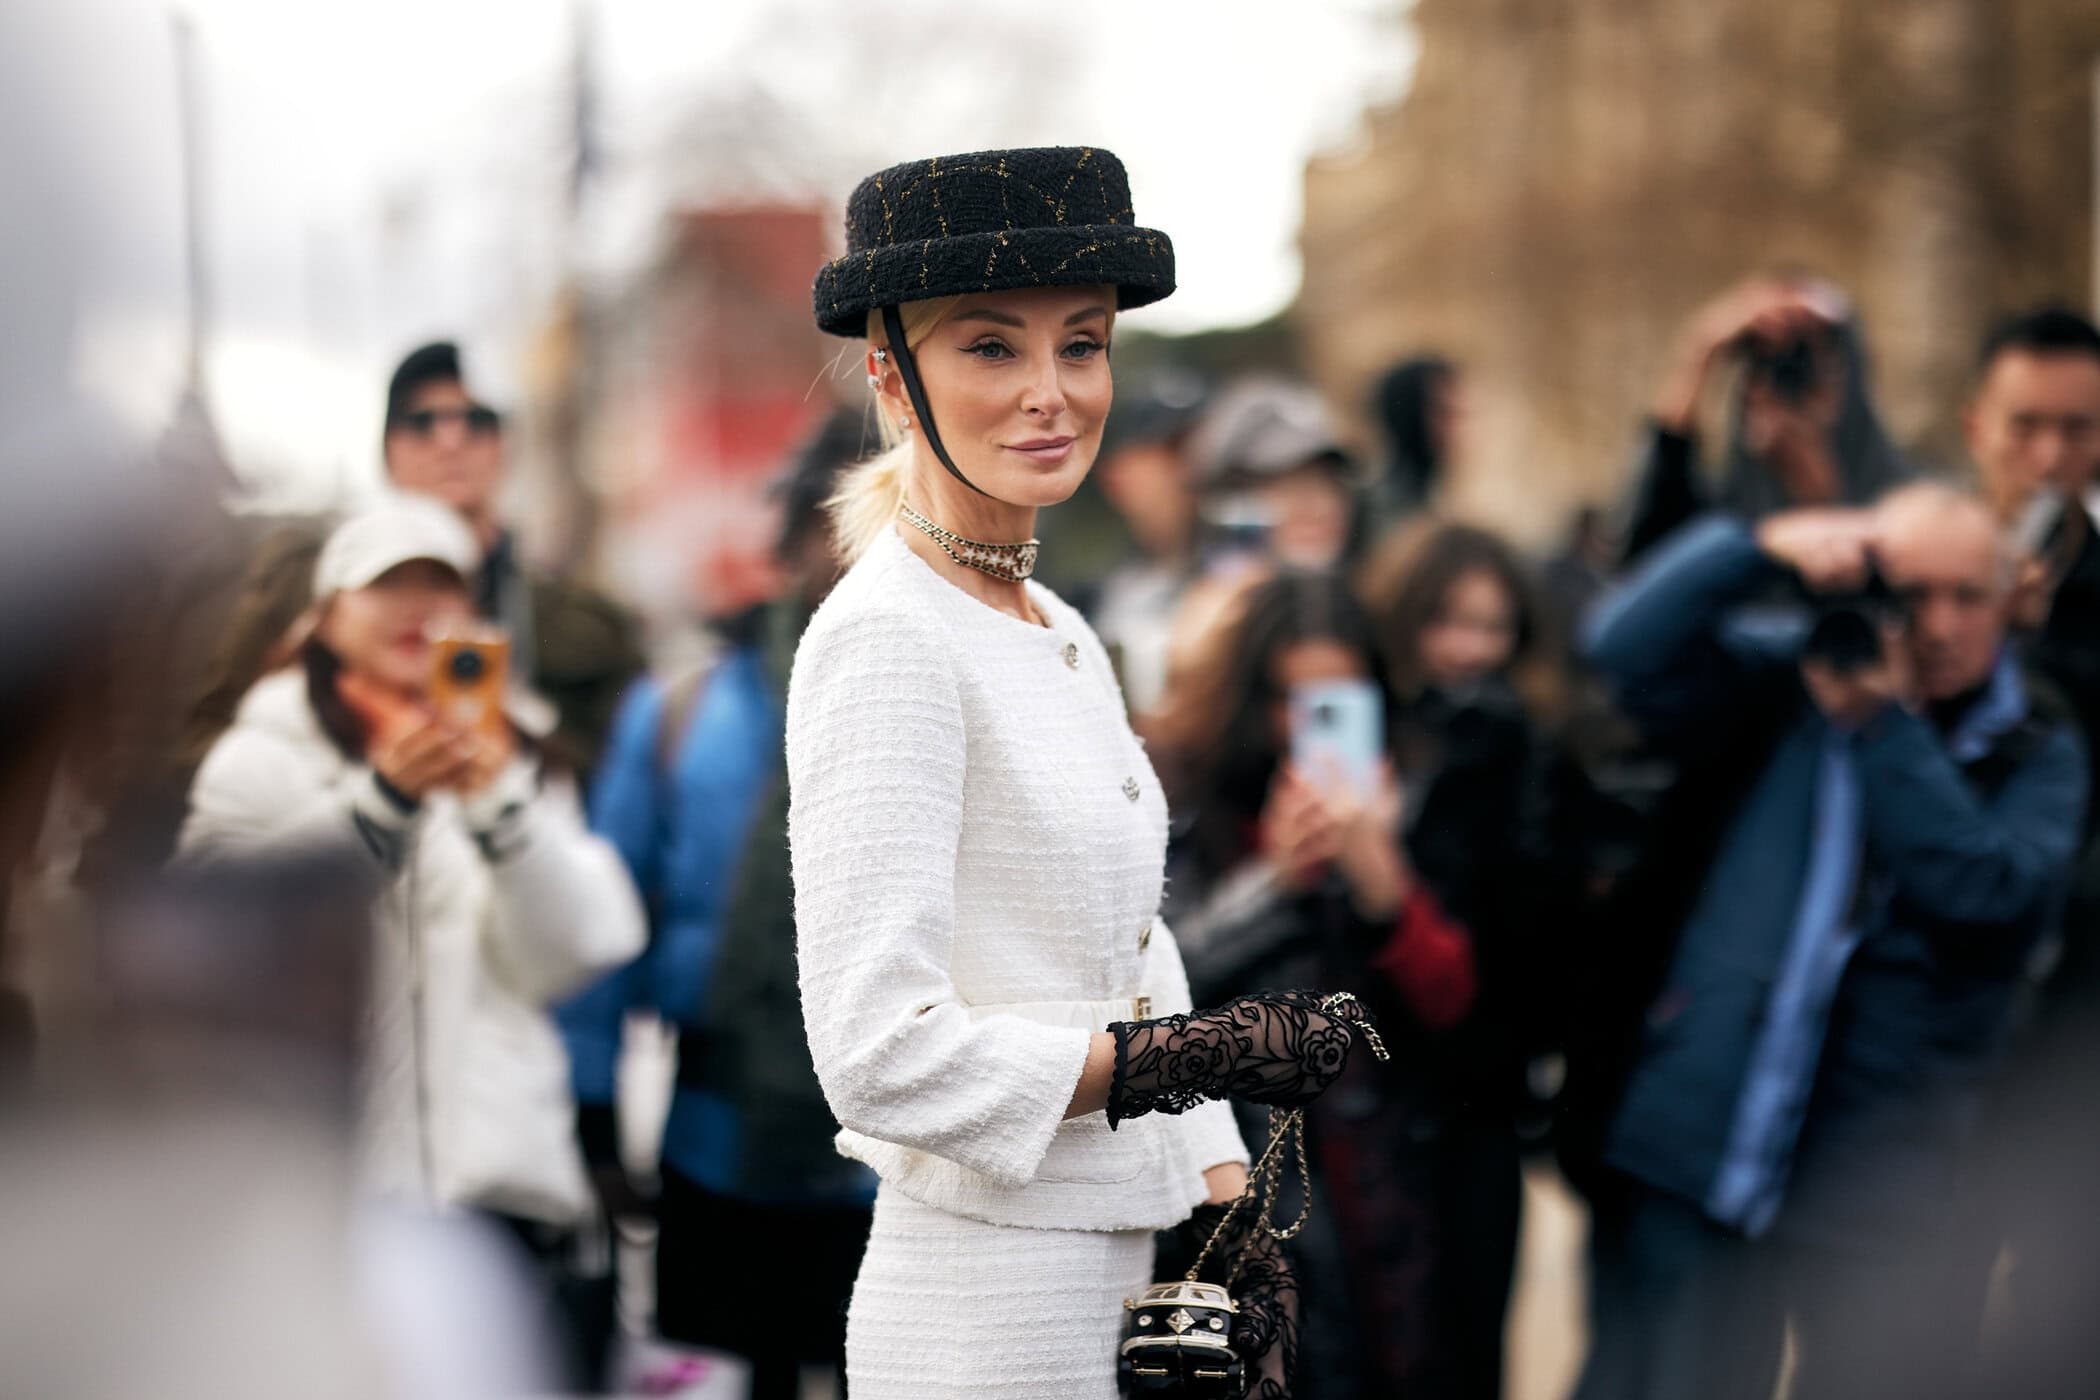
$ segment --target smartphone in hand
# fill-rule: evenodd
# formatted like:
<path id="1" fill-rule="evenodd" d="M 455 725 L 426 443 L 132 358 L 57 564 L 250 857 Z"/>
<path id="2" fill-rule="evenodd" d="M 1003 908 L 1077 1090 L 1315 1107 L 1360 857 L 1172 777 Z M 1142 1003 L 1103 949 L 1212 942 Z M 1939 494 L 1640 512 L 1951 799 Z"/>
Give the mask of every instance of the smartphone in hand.
<path id="1" fill-rule="evenodd" d="M 431 706 L 440 719 L 464 731 L 489 737 L 499 737 L 507 723 L 503 706 L 507 682 L 509 642 L 502 630 L 484 625 L 452 627 L 431 635 L 432 670 L 429 689 Z"/>
<path id="2" fill-rule="evenodd" d="M 2064 492 L 2052 487 L 2042 487 L 2031 496 L 2012 525 L 2010 532 L 2010 544 L 2019 559 L 2042 559 L 2059 534 L 2067 515 L 2070 503 Z"/>
<path id="3" fill-rule="evenodd" d="M 1380 766 L 1384 753 L 1384 720 L 1382 698 L 1376 686 L 1369 681 L 1349 680 L 1321 682 L 1292 688 L 1289 704 L 1291 761 L 1300 774 L 1322 790 L 1345 789 L 1361 800 L 1370 800 L 1377 791 Z"/>

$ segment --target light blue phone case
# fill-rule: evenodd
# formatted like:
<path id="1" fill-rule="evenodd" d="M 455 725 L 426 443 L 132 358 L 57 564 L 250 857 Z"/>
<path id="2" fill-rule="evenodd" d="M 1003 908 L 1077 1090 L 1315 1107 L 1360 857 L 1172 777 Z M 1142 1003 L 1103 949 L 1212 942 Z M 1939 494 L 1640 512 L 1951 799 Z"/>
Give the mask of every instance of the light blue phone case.
<path id="1" fill-rule="evenodd" d="M 1368 798 L 1376 789 L 1378 769 L 1384 749 L 1382 701 L 1376 686 L 1367 681 L 1335 681 L 1294 688 L 1290 696 L 1291 760 L 1302 776 L 1320 787 L 1346 785 L 1360 797 Z"/>

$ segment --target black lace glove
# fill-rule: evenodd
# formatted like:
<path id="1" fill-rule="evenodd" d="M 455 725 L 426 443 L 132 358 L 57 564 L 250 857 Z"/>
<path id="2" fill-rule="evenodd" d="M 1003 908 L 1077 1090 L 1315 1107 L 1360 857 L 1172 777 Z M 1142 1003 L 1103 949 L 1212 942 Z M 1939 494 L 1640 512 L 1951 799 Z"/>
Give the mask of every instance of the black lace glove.
<path id="1" fill-rule="evenodd" d="M 1283 992 L 1237 998 L 1214 1010 L 1109 1025 L 1116 1053 L 1107 1111 L 1108 1125 L 1151 1112 L 1179 1114 L 1207 1101 L 1231 1097 L 1281 1109 L 1311 1103 L 1344 1069 L 1358 1023 L 1368 1026 L 1369 1018 L 1353 1000 L 1328 1013 L 1310 992 Z"/>
<path id="2" fill-rule="evenodd" d="M 1265 1230 L 1253 1232 L 1241 1248 L 1238 1279 L 1233 1291 L 1239 1310 L 1231 1335 L 1235 1351 L 1244 1359 L 1249 1388 L 1246 1394 L 1256 1400 L 1290 1400 L 1298 1342 L 1299 1296 L 1294 1272 L 1280 1242 Z"/>
<path id="3" fill-rule="evenodd" d="M 1250 1400 L 1290 1400 L 1298 1336 L 1298 1289 L 1287 1255 L 1274 1235 L 1256 1223 L 1253 1212 L 1244 1208 L 1212 1248 L 1199 1274 L 1202 1281 L 1228 1286 L 1238 1310 L 1230 1337 L 1235 1352 L 1244 1364 Z M 1178 1278 L 1197 1258 L 1230 1207 L 1224 1203 L 1200 1205 L 1185 1224 L 1160 1236 L 1159 1275 Z"/>

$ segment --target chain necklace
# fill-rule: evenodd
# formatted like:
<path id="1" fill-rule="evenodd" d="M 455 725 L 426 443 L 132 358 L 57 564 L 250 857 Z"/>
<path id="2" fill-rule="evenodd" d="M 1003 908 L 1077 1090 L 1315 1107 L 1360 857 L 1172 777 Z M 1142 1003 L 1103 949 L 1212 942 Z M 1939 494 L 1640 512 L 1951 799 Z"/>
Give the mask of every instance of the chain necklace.
<path id="1" fill-rule="evenodd" d="M 947 530 L 917 511 L 906 501 L 900 504 L 900 513 L 907 522 L 927 535 L 957 564 L 1005 581 L 1018 583 L 1026 580 L 1034 573 L 1040 546 L 1039 540 L 1032 538 L 1020 543 L 990 543 L 968 540 Z"/>

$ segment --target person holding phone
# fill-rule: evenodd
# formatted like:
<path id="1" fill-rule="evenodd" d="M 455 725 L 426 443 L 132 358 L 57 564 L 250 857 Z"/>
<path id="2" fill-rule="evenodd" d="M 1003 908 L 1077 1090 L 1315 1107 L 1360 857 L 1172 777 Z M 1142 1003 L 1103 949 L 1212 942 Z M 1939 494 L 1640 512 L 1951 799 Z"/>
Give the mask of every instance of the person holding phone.
<path id="1" fill-rule="evenodd" d="M 1391 726 L 1396 767 L 1410 796 L 1405 841 L 1411 867 L 1451 920 L 1465 930 L 1473 956 L 1475 994 L 1465 1016 L 1437 1039 L 1433 1096 L 1421 1112 L 1420 1130 L 1434 1141 L 1440 1250 L 1433 1266 L 1451 1318 L 1442 1393 L 1487 1396 L 1499 1394 L 1502 1332 L 1521 1221 L 1520 1154 L 1525 1141 L 1541 1136 L 1546 1110 L 1532 1072 L 1558 1047 L 1560 973 L 1584 903 L 1585 814 L 1594 810 L 1590 787 L 1559 738 L 1563 683 L 1530 581 L 1513 550 L 1495 534 L 1469 526 L 1426 521 L 1389 538 L 1366 571 L 1363 588 L 1376 623 L 1394 703 Z"/>
<path id="2" fill-rule="evenodd" d="M 2065 1227 L 2080 1214 L 2075 1195 L 2100 1169 L 2100 1131 L 2081 1109 L 2100 1046 L 2100 817 L 2089 802 L 2083 846 L 2055 948 L 2035 965 L 2038 985 L 1988 1112 L 1994 1130 L 1961 1211 L 1978 1237 L 1969 1269 L 1968 1331 L 1984 1310 L 1991 1274 L 2003 1250 L 2017 1260 L 2020 1282 L 2010 1307 L 1998 1307 L 1988 1381 L 1996 1394 L 2053 1395 L 2076 1394 L 2084 1378 L 2070 1379 L 2079 1364 L 2091 1366 L 2095 1345 L 2079 1299 L 2093 1296 L 2100 1268 L 2100 1229 Z M 2010 533 L 2018 577 L 2013 624 L 2027 660 L 2071 708 L 2084 737 L 2089 791 L 2100 783 L 2100 548 L 2091 510 L 2100 475 L 2100 328 L 2069 306 L 2044 304 L 1993 325 L 1980 345 L 1971 395 L 1962 416 L 1963 437 L 1980 489 Z"/>
<path id="3" fill-rule="evenodd" d="M 620 604 L 571 578 L 530 566 L 501 505 L 509 472 L 504 416 L 483 397 L 458 344 L 440 340 L 414 348 L 399 362 L 386 388 L 382 458 L 388 481 L 397 490 L 435 499 L 457 511 L 473 532 L 481 562 L 470 582 L 476 612 L 509 632 L 511 676 L 553 706 L 557 720 L 539 743 L 544 765 L 565 770 L 587 789 L 622 698 L 645 664 L 635 621 Z"/>
<path id="4" fill-rule="evenodd" d="M 1384 740 L 1385 687 L 1369 621 L 1343 582 L 1329 574 L 1285 573 L 1247 584 L 1195 647 L 1147 732 L 1177 810 L 1171 889 L 1185 926 L 1191 977 L 1200 994 L 1229 995 L 1237 988 L 1305 975 L 1311 968 L 1294 909 L 1275 922 L 1267 916 L 1311 893 L 1342 898 L 1349 912 L 1375 922 L 1392 915 L 1404 901 L 1410 882 L 1396 842 L 1402 804 Z"/>
<path id="5" fill-rule="evenodd" d="M 1981 346 L 1974 388 L 1962 418 L 1964 440 L 1981 490 L 2009 531 L 2020 574 L 2015 619 L 2034 662 L 2074 705 L 2093 751 L 2100 732 L 2100 570 L 2100 536 L 2089 513 L 2091 494 L 2100 482 L 2100 329 L 2074 311 L 2054 306 L 2037 308 L 1994 325 Z"/>
<path id="6" fill-rule="evenodd" d="M 1494 1384 L 1464 1379 L 1482 1369 L 1499 1378 L 1501 1294 L 1469 1283 L 1465 1272 L 1484 1256 L 1506 1292 L 1508 1241 L 1473 1237 L 1477 1213 L 1453 1203 L 1468 1186 L 1438 1131 L 1452 1053 L 1447 1047 L 1473 1016 L 1477 977 L 1473 935 L 1450 915 L 1409 852 L 1407 807 L 1386 732 L 1397 711 L 1374 621 L 1342 580 L 1330 574 L 1285 573 L 1251 586 L 1191 661 L 1152 728 L 1151 746 L 1165 764 L 1179 813 L 1169 908 L 1183 930 L 1198 999 L 1227 996 L 1244 987 L 1316 979 L 1358 992 L 1396 1042 L 1394 1066 L 1379 1075 L 1349 1075 L 1311 1113 L 1317 1211 L 1298 1258 L 1308 1317 L 1304 1365 L 1323 1376 L 1322 1395 L 1495 1394 Z"/>
<path id="7" fill-rule="evenodd" d="M 575 1141 L 566 1060 L 547 1006 L 642 947 L 643 917 L 631 884 L 614 851 L 584 829 L 573 794 L 543 779 L 532 745 L 500 717 L 506 655 L 499 639 L 476 629 L 469 585 L 480 554 L 464 523 L 436 501 L 402 496 L 345 521 L 328 537 L 315 566 L 315 601 L 295 663 L 257 682 L 197 772 L 176 859 L 199 864 L 303 852 L 345 852 L 380 878 L 358 1147 L 364 1187 L 378 1200 L 420 1208 L 472 1208 L 509 1229 L 544 1264 L 560 1259 L 591 1200 Z"/>

